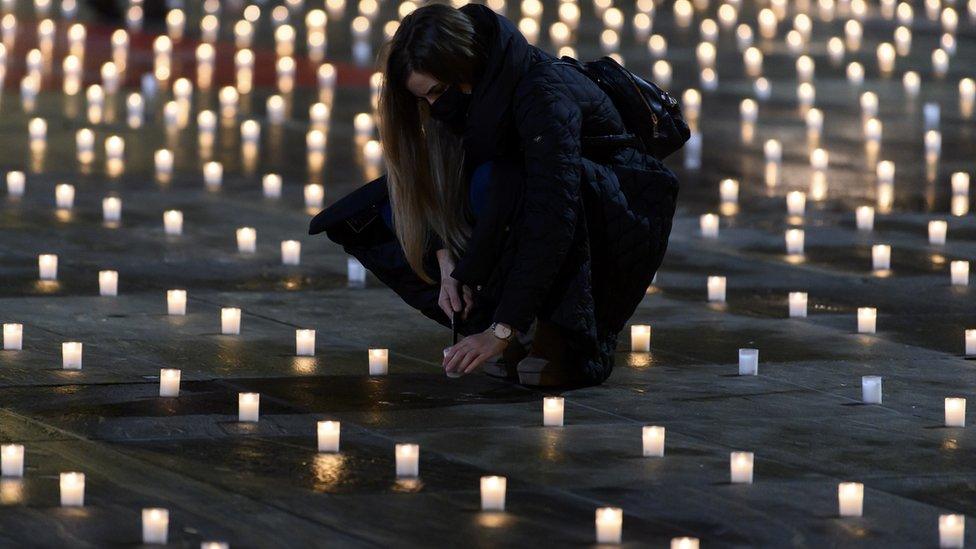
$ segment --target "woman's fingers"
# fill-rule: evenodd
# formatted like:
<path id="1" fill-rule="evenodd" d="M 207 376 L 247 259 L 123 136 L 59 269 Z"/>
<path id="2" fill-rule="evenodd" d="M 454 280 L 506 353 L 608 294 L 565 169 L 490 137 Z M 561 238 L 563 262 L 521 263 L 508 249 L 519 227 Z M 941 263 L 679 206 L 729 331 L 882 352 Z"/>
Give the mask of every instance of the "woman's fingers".
<path id="1" fill-rule="evenodd" d="M 443 283 L 443 287 L 447 290 L 447 294 L 450 300 L 451 307 L 454 312 L 458 312 L 462 310 L 462 303 L 459 295 L 458 294 L 458 282 L 452 279 L 449 279 Z"/>
<path id="2" fill-rule="evenodd" d="M 483 352 L 472 352 L 467 355 L 459 370 L 461 372 L 465 374 L 469 374 L 475 371 L 488 357 Z"/>
<path id="3" fill-rule="evenodd" d="M 462 346 L 462 347 L 454 351 L 447 363 L 445 369 L 450 372 L 455 372 L 460 371 L 460 365 L 464 362 L 465 358 L 471 351 L 467 346 Z"/>

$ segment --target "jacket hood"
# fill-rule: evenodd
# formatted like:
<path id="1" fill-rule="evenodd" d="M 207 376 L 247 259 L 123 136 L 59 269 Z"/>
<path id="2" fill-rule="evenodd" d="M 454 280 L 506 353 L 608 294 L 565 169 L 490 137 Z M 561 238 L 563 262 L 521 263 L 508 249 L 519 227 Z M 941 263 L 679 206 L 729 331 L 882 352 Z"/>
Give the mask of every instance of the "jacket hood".
<path id="1" fill-rule="evenodd" d="M 533 48 L 512 22 L 483 5 L 469 4 L 459 9 L 472 19 L 478 41 L 485 53 L 485 59 L 481 73 L 472 89 L 472 96 L 463 138 L 467 165 L 473 167 L 492 159 L 512 145 L 506 138 L 511 134 L 514 124 L 512 103 L 515 89 L 522 77 L 533 64 Z"/>

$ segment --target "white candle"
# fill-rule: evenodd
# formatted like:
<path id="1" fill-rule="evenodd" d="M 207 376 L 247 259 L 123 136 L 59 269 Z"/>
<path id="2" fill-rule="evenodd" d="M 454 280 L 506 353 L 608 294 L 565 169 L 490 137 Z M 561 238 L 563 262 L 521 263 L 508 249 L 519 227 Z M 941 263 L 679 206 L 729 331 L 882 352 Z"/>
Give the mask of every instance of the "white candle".
<path id="1" fill-rule="evenodd" d="M 811 166 L 814 170 L 823 171 L 827 169 L 829 164 L 829 153 L 825 150 L 821 148 L 818 148 L 810 153 L 810 162 Z"/>
<path id="2" fill-rule="evenodd" d="M 209 187 L 213 187 L 220 186 L 222 182 L 223 168 L 221 163 L 214 161 L 210 161 L 205 164 L 203 169 L 205 184 Z"/>
<path id="3" fill-rule="evenodd" d="M 976 356 L 976 329 L 966 329 L 965 332 L 965 354 L 968 356 Z"/>
<path id="4" fill-rule="evenodd" d="M 221 333 L 224 335 L 239 335 L 241 327 L 241 308 L 221 308 Z"/>
<path id="5" fill-rule="evenodd" d="M 57 280 L 58 260 L 58 256 L 54 254 L 41 254 L 38 256 L 39 278 L 42 280 Z"/>
<path id="6" fill-rule="evenodd" d="M 929 243 L 933 245 L 943 245 L 946 243 L 947 229 L 947 222 L 944 220 L 933 220 L 928 223 L 928 235 Z"/>
<path id="7" fill-rule="evenodd" d="M 965 531 L 965 516 L 960 514 L 947 514 L 939 516 L 939 547 L 943 549 L 960 549 L 964 547 Z"/>
<path id="8" fill-rule="evenodd" d="M 642 430 L 643 456 L 648 457 L 663 457 L 664 453 L 666 432 L 665 427 L 657 426 L 644 426 Z"/>
<path id="9" fill-rule="evenodd" d="M 862 376 L 862 401 L 866 404 L 882 404 L 882 377 L 878 376 Z"/>
<path id="10" fill-rule="evenodd" d="M 754 454 L 751 452 L 738 451 L 730 453 L 730 483 L 736 483 L 753 484 L 753 474 Z"/>
<path id="11" fill-rule="evenodd" d="M 236 236 L 238 251 L 243 254 L 253 254 L 256 250 L 256 229 L 249 227 L 244 227 L 236 229 Z"/>
<path id="12" fill-rule="evenodd" d="M 338 452 L 340 447 L 340 431 L 341 425 L 339 421 L 319 421 L 317 424 L 317 446 L 319 452 Z"/>
<path id="13" fill-rule="evenodd" d="M 22 350 L 23 340 L 23 325 L 19 323 L 3 323 L 3 350 Z"/>
<path id="14" fill-rule="evenodd" d="M 182 316 L 186 314 L 187 295 L 186 290 L 178 289 L 167 290 L 167 315 Z"/>
<path id="15" fill-rule="evenodd" d="M 622 522 L 623 518 L 622 509 L 609 507 L 603 507 L 596 510 L 595 517 L 596 539 L 598 544 L 620 544 L 622 539 Z"/>
<path id="16" fill-rule="evenodd" d="M 121 199 L 117 197 L 107 197 L 102 200 L 103 220 L 107 223 L 118 223 L 121 219 L 121 205 L 122 207 Z"/>
<path id="17" fill-rule="evenodd" d="M 650 352 L 650 345 L 651 327 L 648 325 L 631 325 L 631 344 L 632 352 Z"/>
<path id="18" fill-rule="evenodd" d="M 891 249 L 890 245 L 879 244 L 879 245 L 872 245 L 872 260 L 873 270 L 877 271 L 890 269 L 890 265 Z"/>
<path id="19" fill-rule="evenodd" d="M 804 231 L 801 229 L 790 229 L 785 232 L 786 250 L 787 254 L 792 255 L 804 255 Z"/>
<path id="20" fill-rule="evenodd" d="M 164 368 L 160 370 L 160 376 L 159 397 L 178 397 L 179 395 L 181 379 L 181 370 L 177 369 Z"/>
<path id="21" fill-rule="evenodd" d="M 877 312 L 876 308 L 868 307 L 860 307 L 857 312 L 857 319 L 858 333 L 867 334 L 874 334 L 876 331 L 876 326 Z"/>
<path id="22" fill-rule="evenodd" d="M 62 507 L 75 506 L 84 506 L 85 474 L 78 472 L 65 472 L 60 474 L 60 499 Z"/>
<path id="23" fill-rule="evenodd" d="M 361 287 L 365 286 L 366 278 L 366 269 L 358 259 L 354 257 L 349 257 L 347 260 L 347 275 L 348 285 L 351 287 Z"/>
<path id="24" fill-rule="evenodd" d="M 29 138 L 32 143 L 37 142 L 43 142 L 46 140 L 47 124 L 45 120 L 40 118 L 34 118 L 29 121 L 28 128 Z"/>
<path id="25" fill-rule="evenodd" d="M 57 208 L 69 210 L 72 209 L 75 196 L 75 189 L 73 185 L 67 184 L 59 184 L 55 186 L 56 204 Z"/>
<path id="26" fill-rule="evenodd" d="M 545 397 L 543 401 L 543 425 L 550 427 L 560 427 L 564 425 L 564 397 Z"/>
<path id="27" fill-rule="evenodd" d="M 241 125 L 240 132 L 241 130 L 241 138 L 243 143 L 257 144 L 260 140 L 261 127 L 256 120 L 246 120 Z"/>
<path id="28" fill-rule="evenodd" d="M 807 317 L 808 299 L 808 294 L 805 292 L 789 292 L 789 316 L 792 318 L 803 318 Z"/>
<path id="29" fill-rule="evenodd" d="M 718 238 L 718 216 L 714 214 L 704 214 L 699 219 L 699 224 L 701 227 L 701 235 L 706 238 Z"/>
<path id="30" fill-rule="evenodd" d="M 419 476 L 419 445 L 415 444 L 396 444 L 395 448 L 396 470 L 396 476 L 399 478 L 415 478 Z"/>
<path id="31" fill-rule="evenodd" d="M 117 296 L 118 290 L 118 272 L 113 270 L 104 270 L 99 272 L 99 286 L 100 296 Z"/>
<path id="32" fill-rule="evenodd" d="M 324 193 L 324 189 L 322 185 L 318 184 L 309 184 L 304 186 L 304 199 L 306 208 L 311 209 L 320 209 L 323 207 Z"/>
<path id="33" fill-rule="evenodd" d="M 956 172 L 951 175 L 950 183 L 951 189 L 953 195 L 968 195 L 970 186 L 970 177 L 968 173 L 964 172 Z"/>
<path id="34" fill-rule="evenodd" d="M 767 163 L 780 163 L 782 158 L 782 146 L 778 140 L 770 139 L 764 143 L 764 155 Z"/>
<path id="35" fill-rule="evenodd" d="M 688 537 L 678 537 L 672 539 L 670 543 L 670 549 L 700 549 L 700 541 L 698 538 Z"/>
<path id="36" fill-rule="evenodd" d="M 729 203 L 738 203 L 739 187 L 739 181 L 732 179 L 723 179 L 720 183 L 719 187 L 720 191 L 720 198 L 722 202 Z"/>
<path id="37" fill-rule="evenodd" d="M 294 240 L 281 241 L 281 249 L 282 265 L 300 265 L 301 242 Z"/>
<path id="38" fill-rule="evenodd" d="M 260 394 L 256 393 L 239 393 L 239 422 L 259 422 Z"/>
<path id="39" fill-rule="evenodd" d="M 758 349 L 751 349 L 743 348 L 739 350 L 739 376 L 750 375 L 754 376 L 758 374 L 758 359 L 759 353 Z"/>
<path id="40" fill-rule="evenodd" d="M 169 513 L 167 509 L 157 508 L 146 508 L 142 510 L 142 533 L 143 543 L 148 544 L 167 544 L 168 532 Z"/>
<path id="41" fill-rule="evenodd" d="M 494 511 L 501 512 L 505 510 L 505 503 L 507 483 L 506 477 L 498 476 L 482 476 L 480 480 L 481 507 L 482 511 Z"/>
<path id="42" fill-rule="evenodd" d="M 24 446 L 20 444 L 5 444 L 0 447 L 0 473 L 4 477 L 14 477 L 18 478 L 23 477 L 24 463 Z"/>
<path id="43" fill-rule="evenodd" d="M 125 144 L 123 139 L 119 136 L 113 135 L 106 139 L 105 145 L 106 157 L 111 160 L 121 160 L 124 155 Z"/>
<path id="44" fill-rule="evenodd" d="M 726 301 L 726 277 L 722 276 L 709 276 L 707 280 L 707 286 L 708 302 L 723 303 Z"/>
<path id="45" fill-rule="evenodd" d="M 175 210 L 168 210 L 164 212 L 163 217 L 165 234 L 173 236 L 178 236 L 182 234 L 183 222 L 183 215 L 181 211 Z"/>
<path id="46" fill-rule="evenodd" d="M 368 350 L 368 363 L 369 375 L 376 376 L 386 375 L 388 372 L 388 357 L 389 353 L 388 349 L 373 348 Z"/>
<path id="47" fill-rule="evenodd" d="M 315 356 L 315 329 L 296 329 L 296 356 Z"/>
<path id="48" fill-rule="evenodd" d="M 953 261 L 950 263 L 951 279 L 951 284 L 955 286 L 968 286 L 969 282 L 969 261 Z"/>
<path id="49" fill-rule="evenodd" d="M 874 224 L 874 208 L 870 206 L 861 206 L 856 208 L 855 215 L 856 213 L 856 223 L 858 230 L 865 231 L 872 231 Z"/>
<path id="50" fill-rule="evenodd" d="M 791 191 L 786 194 L 787 208 L 788 215 L 801 217 L 805 215 L 806 195 L 800 191 Z"/>
<path id="51" fill-rule="evenodd" d="M 863 495 L 864 487 L 862 483 L 850 482 L 843 482 L 838 484 L 838 494 L 839 516 L 844 517 L 861 517 L 863 513 Z"/>
<path id="52" fill-rule="evenodd" d="M 946 427 L 965 427 L 966 419 L 966 398 L 954 398 L 948 397 L 944 399 L 944 415 Z"/>
<path id="53" fill-rule="evenodd" d="M 280 175 L 274 174 L 266 174 L 262 179 L 262 189 L 264 198 L 274 199 L 281 198 L 282 179 Z"/>
<path id="54" fill-rule="evenodd" d="M 62 342 L 62 360 L 63 368 L 66 369 L 80 370 L 82 367 L 83 344 L 79 342 Z"/>
<path id="55" fill-rule="evenodd" d="M 283 123 L 285 119 L 285 103 L 283 98 L 279 95 L 272 95 L 267 99 L 266 106 L 266 111 L 269 122 L 274 125 L 278 125 Z"/>
<path id="56" fill-rule="evenodd" d="M 924 135 L 924 143 L 927 156 L 932 157 L 938 157 L 941 152 L 942 137 L 940 132 L 936 130 L 927 130 Z"/>
<path id="57" fill-rule="evenodd" d="M 173 153 L 167 149 L 161 149 L 154 152 L 154 163 L 157 176 L 164 177 L 168 176 L 172 173 L 174 161 Z"/>
<path id="58" fill-rule="evenodd" d="M 19 171 L 12 171 L 7 173 L 6 177 L 7 191 L 10 196 L 15 197 L 19 197 L 23 196 L 25 189 L 25 176 L 23 172 Z"/>

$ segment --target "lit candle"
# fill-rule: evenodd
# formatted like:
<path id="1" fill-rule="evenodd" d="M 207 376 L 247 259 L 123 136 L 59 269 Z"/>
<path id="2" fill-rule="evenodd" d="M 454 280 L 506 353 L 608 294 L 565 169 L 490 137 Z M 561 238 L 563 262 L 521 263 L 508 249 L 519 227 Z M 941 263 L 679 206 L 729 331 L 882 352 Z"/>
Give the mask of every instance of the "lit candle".
<path id="1" fill-rule="evenodd" d="M 23 477 L 24 463 L 24 446 L 20 444 L 5 444 L 0 447 L 0 471 L 3 477 L 14 477 L 18 478 Z"/>
<path id="2" fill-rule="evenodd" d="M 241 327 L 241 308 L 221 308 L 221 333 L 224 335 L 239 335 Z"/>
<path id="3" fill-rule="evenodd" d="M 907 71 L 903 76 L 902 81 L 904 90 L 909 97 L 913 97 L 917 96 L 920 90 L 921 80 L 920 76 L 915 71 Z"/>
<path id="4" fill-rule="evenodd" d="M 60 498 L 62 507 L 76 506 L 80 507 L 84 505 L 85 474 L 78 472 L 65 472 L 60 474 Z"/>
<path id="5" fill-rule="evenodd" d="M 543 425 L 550 427 L 561 427 L 564 423 L 564 397 L 545 397 L 543 401 Z"/>
<path id="6" fill-rule="evenodd" d="M 956 172 L 952 174 L 950 181 L 951 183 L 951 190 L 953 195 L 968 195 L 970 186 L 970 177 L 968 173 L 964 172 Z"/>
<path id="7" fill-rule="evenodd" d="M 717 238 L 719 233 L 719 219 L 717 215 L 711 213 L 700 215 L 700 228 L 701 236 L 705 238 Z"/>
<path id="8" fill-rule="evenodd" d="M 856 208 L 855 215 L 856 213 L 856 225 L 859 231 L 872 231 L 874 224 L 874 208 L 870 206 L 861 206 Z"/>
<path id="9" fill-rule="evenodd" d="M 505 502 L 507 482 L 506 477 L 496 476 L 482 476 L 480 480 L 481 505 L 482 511 L 492 511 L 503 512 L 505 509 Z"/>
<path id="10" fill-rule="evenodd" d="M 595 518 L 596 537 L 598 544 L 620 544 L 622 537 L 622 522 L 623 518 L 622 509 L 609 507 L 605 507 L 596 509 Z"/>
<path id="11" fill-rule="evenodd" d="M 939 517 L 939 544 L 940 548 L 946 549 L 950 548 L 955 549 L 960 549 L 964 547 L 965 529 L 965 516 L 960 514 L 946 514 Z"/>
<path id="12" fill-rule="evenodd" d="M 965 332 L 965 354 L 968 356 L 976 356 L 976 329 L 966 329 Z"/>
<path id="13" fill-rule="evenodd" d="M 281 249 L 282 265 L 300 265 L 301 242 L 294 240 L 281 241 Z"/>
<path id="14" fill-rule="evenodd" d="M 315 356 L 315 329 L 296 329 L 296 356 Z"/>
<path id="15" fill-rule="evenodd" d="M 811 166 L 814 170 L 823 171 L 827 169 L 829 164 L 829 155 L 827 151 L 821 148 L 818 148 L 810 153 L 810 162 Z"/>
<path id="16" fill-rule="evenodd" d="M 120 136 L 113 135 L 106 139 L 105 145 L 106 157 L 110 160 L 119 160 L 123 159 L 125 146 L 124 141 Z"/>
<path id="17" fill-rule="evenodd" d="M 205 541 L 201 542 L 200 549 L 229 549 L 229 543 L 225 542 L 215 541 Z"/>
<path id="18" fill-rule="evenodd" d="M 864 487 L 862 483 L 850 482 L 843 482 L 838 484 L 838 493 L 839 515 L 842 517 L 861 517 L 863 513 L 863 495 Z"/>
<path id="19" fill-rule="evenodd" d="M 319 452 L 338 452 L 340 447 L 340 428 L 341 426 L 339 421 L 319 421 L 317 424 L 317 444 Z"/>
<path id="20" fill-rule="evenodd" d="M 236 229 L 236 239 L 239 252 L 243 254 L 253 254 L 256 250 L 256 229 L 249 227 L 244 227 Z"/>
<path id="21" fill-rule="evenodd" d="M 13 197 L 19 197 L 23 196 L 25 190 L 26 182 L 24 173 L 20 171 L 12 171 L 7 173 L 6 178 L 7 190 L 9 195 Z"/>
<path id="22" fill-rule="evenodd" d="M 112 297 L 117 296 L 118 288 L 118 272 L 113 270 L 103 270 L 98 273 L 100 296 L 107 296 Z"/>
<path id="23" fill-rule="evenodd" d="M 322 185 L 318 184 L 309 184 L 304 186 L 304 195 L 305 207 L 308 209 L 321 209 L 323 205 L 324 195 L 324 189 Z"/>
<path id="24" fill-rule="evenodd" d="M 754 454 L 751 452 L 738 451 L 730 453 L 730 482 L 734 483 L 753 484 L 753 474 Z"/>
<path id="25" fill-rule="evenodd" d="M 804 255 L 804 231 L 801 229 L 789 229 L 785 232 L 786 250 L 787 254 L 792 255 Z"/>
<path id="26" fill-rule="evenodd" d="M 876 308 L 868 307 L 860 307 L 857 312 L 857 319 L 858 333 L 867 334 L 874 334 L 876 331 L 876 324 L 877 312 Z"/>
<path id="27" fill-rule="evenodd" d="M 782 145 L 778 140 L 770 139 L 764 143 L 764 155 L 767 163 L 780 163 L 782 158 Z"/>
<path id="28" fill-rule="evenodd" d="M 28 125 L 29 139 L 32 144 L 38 143 L 42 144 L 46 140 L 47 124 L 45 120 L 40 118 L 34 118 L 29 121 Z"/>
<path id="29" fill-rule="evenodd" d="M 631 325 L 631 344 L 632 352 L 650 352 L 650 345 L 651 327 L 648 325 Z"/>
<path id="30" fill-rule="evenodd" d="M 178 397 L 179 395 L 181 378 L 181 370 L 175 369 L 164 368 L 160 370 L 160 376 L 159 397 Z"/>
<path id="31" fill-rule="evenodd" d="M 213 187 L 220 186 L 222 182 L 223 168 L 221 163 L 214 161 L 210 161 L 205 164 L 203 169 L 205 184 L 209 187 Z"/>
<path id="32" fill-rule="evenodd" d="M 759 353 L 758 349 L 751 349 L 743 348 L 739 350 L 739 376 L 750 375 L 754 376 L 758 374 L 758 359 Z"/>
<path id="33" fill-rule="evenodd" d="M 419 476 L 419 445 L 415 444 L 396 444 L 395 448 L 396 470 L 396 476 L 399 478 L 415 478 Z"/>
<path id="34" fill-rule="evenodd" d="M 873 270 L 877 271 L 890 269 L 890 265 L 891 249 L 890 245 L 879 244 L 872 246 L 872 260 Z"/>
<path id="35" fill-rule="evenodd" d="M 62 359 L 63 369 L 67 369 L 80 370 L 82 367 L 82 360 L 83 344 L 79 342 L 62 342 Z"/>
<path id="36" fill-rule="evenodd" d="M 107 223 L 118 223 L 121 219 L 121 199 L 117 197 L 107 197 L 102 200 L 103 220 Z"/>
<path id="37" fill-rule="evenodd" d="M 167 544 L 168 532 L 169 513 L 167 509 L 157 508 L 146 508 L 142 510 L 142 533 L 143 543 L 148 544 Z"/>
<path id="38" fill-rule="evenodd" d="M 259 422 L 260 394 L 256 393 L 239 393 L 239 422 Z"/>
<path id="39" fill-rule="evenodd" d="M 22 350 L 23 340 L 23 325 L 19 323 L 3 323 L 3 350 Z"/>
<path id="40" fill-rule="evenodd" d="M 40 280 L 57 280 L 58 256 L 54 254 L 41 254 L 38 256 L 39 276 Z"/>
<path id="41" fill-rule="evenodd" d="M 726 277 L 722 276 L 709 276 L 707 279 L 707 288 L 708 302 L 723 303 L 726 301 Z"/>
<path id="42" fill-rule="evenodd" d="M 643 456 L 648 457 L 664 457 L 665 438 L 666 432 L 665 427 L 657 426 L 644 426 L 642 430 Z"/>
<path id="43" fill-rule="evenodd" d="M 740 119 L 743 124 L 753 124 L 756 122 L 758 114 L 758 107 L 756 101 L 748 98 L 740 101 Z"/>
<path id="44" fill-rule="evenodd" d="M 265 174 L 262 179 L 262 189 L 264 198 L 274 199 L 281 198 L 282 179 L 280 175 L 276 174 Z"/>
<path id="45" fill-rule="evenodd" d="M 862 401 L 866 404 L 882 404 L 882 377 L 878 376 L 862 376 Z"/>
<path id="46" fill-rule="evenodd" d="M 187 295 L 186 290 L 178 289 L 167 290 L 167 307 L 168 315 L 178 316 L 182 316 L 186 314 L 186 309 Z"/>
<path id="47" fill-rule="evenodd" d="M 808 295 L 806 292 L 789 292 L 789 316 L 792 318 L 803 318 L 807 317 Z"/>
<path id="48" fill-rule="evenodd" d="M 946 427 L 965 427 L 966 417 L 966 398 L 952 398 L 948 397 L 944 399 L 944 414 Z"/>
<path id="49" fill-rule="evenodd" d="M 366 280 L 366 269 L 358 259 L 354 257 L 349 257 L 347 260 L 347 276 L 348 286 L 351 287 L 361 288 L 365 286 Z"/>
<path id="50" fill-rule="evenodd" d="M 720 197 L 722 202 L 729 203 L 738 203 L 739 187 L 739 182 L 733 179 L 723 179 L 720 183 Z"/>
<path id="51" fill-rule="evenodd" d="M 181 211 L 175 210 L 166 210 L 163 215 L 165 234 L 173 236 L 178 236 L 182 234 L 183 220 L 183 215 Z"/>
<path id="52" fill-rule="evenodd" d="M 368 350 L 368 370 L 370 376 L 377 376 L 386 375 L 388 372 L 388 357 L 389 353 L 388 349 L 373 348 Z"/>
<path id="53" fill-rule="evenodd" d="M 927 156 L 936 158 L 940 155 L 941 151 L 942 138 L 940 132 L 935 130 L 930 130 L 925 132 L 924 139 L 925 148 Z"/>
<path id="54" fill-rule="evenodd" d="M 929 243 L 935 245 L 943 245 L 946 243 L 947 227 L 947 222 L 943 220 L 933 220 L 928 223 L 928 235 Z"/>
<path id="55" fill-rule="evenodd" d="M 164 178 L 172 174 L 174 159 L 173 153 L 167 149 L 161 149 L 154 152 L 154 163 L 157 176 Z"/>
<path id="56" fill-rule="evenodd" d="M 968 286 L 969 282 L 969 261 L 952 261 L 950 264 L 951 280 L 951 284 L 955 286 Z"/>
<path id="57" fill-rule="evenodd" d="M 700 541 L 698 538 L 688 537 L 677 537 L 672 539 L 670 545 L 670 549 L 700 549 Z"/>
<path id="58" fill-rule="evenodd" d="M 788 215 L 801 217 L 805 215 L 806 195 L 800 191 L 791 191 L 786 194 L 787 209 Z"/>
<path id="59" fill-rule="evenodd" d="M 72 209 L 75 196 L 75 186 L 68 184 L 58 184 L 55 188 L 56 208 L 68 210 Z"/>
<path id="60" fill-rule="evenodd" d="M 242 142 L 250 144 L 257 144 L 260 140 L 261 127 L 256 120 L 246 120 L 241 125 L 240 129 Z"/>

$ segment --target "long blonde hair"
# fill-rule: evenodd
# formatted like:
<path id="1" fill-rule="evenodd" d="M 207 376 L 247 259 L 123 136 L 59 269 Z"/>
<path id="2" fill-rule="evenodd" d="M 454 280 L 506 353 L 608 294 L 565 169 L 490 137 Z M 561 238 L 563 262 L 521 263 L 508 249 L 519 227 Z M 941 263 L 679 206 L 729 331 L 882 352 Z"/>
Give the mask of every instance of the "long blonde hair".
<path id="1" fill-rule="evenodd" d="M 381 57 L 385 63 L 383 85 L 379 102 L 379 125 L 387 171 L 387 179 L 393 214 L 395 231 L 410 266 L 424 281 L 433 282 L 424 269 L 423 260 L 431 235 L 437 235 L 452 255 L 458 258 L 471 229 L 464 213 L 468 186 L 463 174 L 464 155 L 460 139 L 441 123 L 430 117 L 426 100 L 416 97 L 405 86 L 412 71 L 425 73 L 445 84 L 471 83 L 478 60 L 473 24 L 465 14 L 449 6 L 433 4 L 415 10 L 403 19 L 393 37 L 385 46 Z"/>

